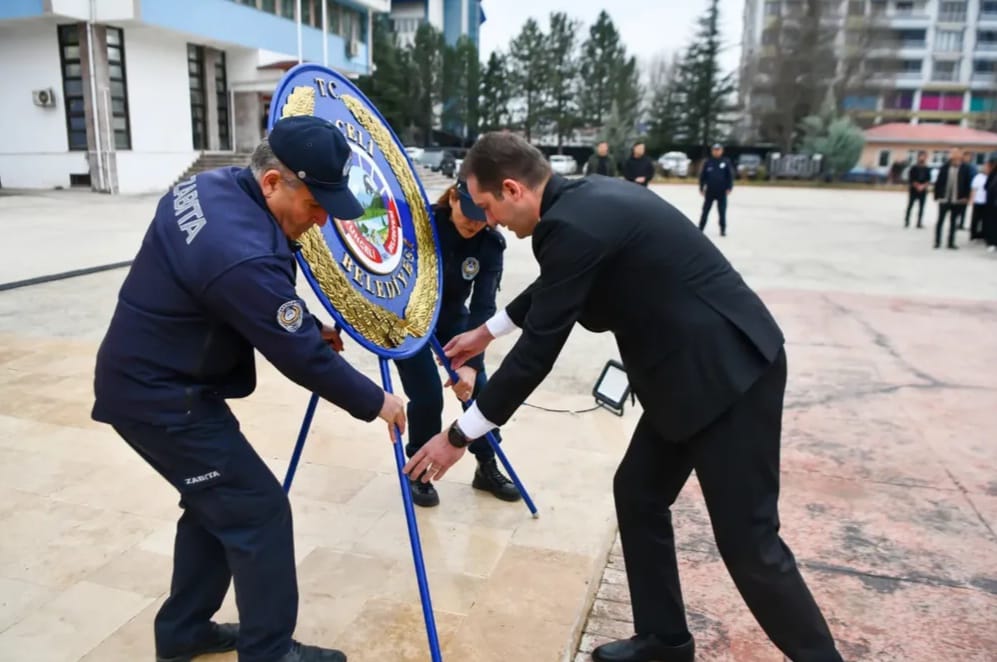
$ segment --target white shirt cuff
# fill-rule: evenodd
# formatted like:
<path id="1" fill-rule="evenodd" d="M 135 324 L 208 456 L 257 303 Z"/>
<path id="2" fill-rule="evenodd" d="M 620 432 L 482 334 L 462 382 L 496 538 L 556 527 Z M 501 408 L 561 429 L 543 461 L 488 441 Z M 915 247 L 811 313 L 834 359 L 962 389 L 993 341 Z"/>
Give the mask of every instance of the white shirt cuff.
<path id="1" fill-rule="evenodd" d="M 497 338 L 510 333 L 518 329 L 518 328 L 508 315 L 504 309 L 501 309 L 485 323 L 488 330 L 494 338 Z"/>
<path id="2" fill-rule="evenodd" d="M 467 438 L 473 440 L 482 437 L 490 431 L 498 427 L 493 423 L 487 420 L 480 411 L 476 403 L 473 403 L 462 415 L 457 422 L 459 428 L 465 434 Z"/>

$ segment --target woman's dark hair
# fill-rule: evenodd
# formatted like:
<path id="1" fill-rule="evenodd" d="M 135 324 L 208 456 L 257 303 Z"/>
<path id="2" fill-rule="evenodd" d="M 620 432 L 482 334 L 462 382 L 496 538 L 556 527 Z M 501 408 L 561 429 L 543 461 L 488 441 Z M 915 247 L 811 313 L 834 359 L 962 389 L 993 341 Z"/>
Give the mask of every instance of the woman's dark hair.
<path id="1" fill-rule="evenodd" d="M 457 185 L 455 184 L 447 188 L 441 195 L 436 202 L 436 206 L 445 206 L 449 207 L 450 203 L 451 195 L 456 191 Z"/>

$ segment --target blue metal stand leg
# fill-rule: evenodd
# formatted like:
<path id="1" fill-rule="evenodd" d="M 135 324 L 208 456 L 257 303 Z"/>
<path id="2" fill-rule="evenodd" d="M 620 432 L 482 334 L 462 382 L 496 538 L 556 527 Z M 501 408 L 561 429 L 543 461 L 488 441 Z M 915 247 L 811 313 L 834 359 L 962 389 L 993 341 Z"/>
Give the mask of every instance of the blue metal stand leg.
<path id="1" fill-rule="evenodd" d="M 410 540 L 429 643 L 432 662 L 442 662 L 441 653 L 422 552 L 421 545 L 408 477 L 402 471 L 406 462 L 400 429 L 396 426 L 394 430 L 394 441 L 393 445 Z M 384 391 L 392 393 L 391 379 L 388 360 L 380 358 L 380 367 Z"/>
<path id="2" fill-rule="evenodd" d="M 534 518 L 538 518 L 539 514 L 537 509 L 524 486 L 494 436 L 492 432 L 487 432 L 486 438 L 523 498 L 524 502 Z M 452 380 L 457 381 L 458 376 L 451 366 L 450 362 L 437 338 L 433 335 L 430 341 L 433 349 Z"/>
<path id="3" fill-rule="evenodd" d="M 318 402 L 319 398 L 318 394 L 312 394 L 302 424 L 283 485 L 285 493 L 289 492 L 303 449 Z"/>

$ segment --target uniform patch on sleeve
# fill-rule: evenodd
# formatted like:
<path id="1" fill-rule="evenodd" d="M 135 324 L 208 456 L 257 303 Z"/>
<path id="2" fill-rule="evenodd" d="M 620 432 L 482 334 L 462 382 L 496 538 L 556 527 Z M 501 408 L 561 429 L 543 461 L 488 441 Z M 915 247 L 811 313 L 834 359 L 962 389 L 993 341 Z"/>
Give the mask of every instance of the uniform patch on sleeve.
<path id="1" fill-rule="evenodd" d="M 291 300 L 282 304 L 277 311 L 277 321 L 279 325 L 290 333 L 294 333 L 301 327 L 303 315 L 303 311 L 302 304 L 297 300 Z"/>

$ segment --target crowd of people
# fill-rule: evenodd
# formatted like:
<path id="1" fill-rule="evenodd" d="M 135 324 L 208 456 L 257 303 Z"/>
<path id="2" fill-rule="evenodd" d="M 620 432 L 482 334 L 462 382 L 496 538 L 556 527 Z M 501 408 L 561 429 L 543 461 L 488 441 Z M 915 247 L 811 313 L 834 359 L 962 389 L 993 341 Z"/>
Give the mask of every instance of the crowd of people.
<path id="1" fill-rule="evenodd" d="M 917 204 L 916 228 L 923 228 L 924 209 L 929 189 L 933 190 L 933 196 L 938 205 L 933 248 L 941 248 L 945 223 L 948 217 L 947 248 L 953 250 L 959 249 L 956 240 L 958 231 L 968 230 L 970 242 L 981 241 L 985 243 L 989 252 L 997 252 L 997 153 L 992 154 L 979 170 L 973 165 L 969 154 L 960 148 L 952 148 L 948 160 L 941 166 L 933 184 L 930 168 L 927 164 L 927 152 L 919 151 L 916 163 L 911 166 L 908 178 L 908 203 L 904 221 L 904 227 L 910 227 L 911 213 Z"/>

